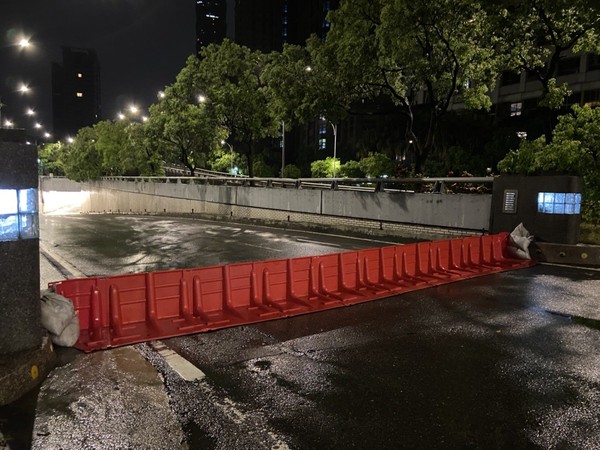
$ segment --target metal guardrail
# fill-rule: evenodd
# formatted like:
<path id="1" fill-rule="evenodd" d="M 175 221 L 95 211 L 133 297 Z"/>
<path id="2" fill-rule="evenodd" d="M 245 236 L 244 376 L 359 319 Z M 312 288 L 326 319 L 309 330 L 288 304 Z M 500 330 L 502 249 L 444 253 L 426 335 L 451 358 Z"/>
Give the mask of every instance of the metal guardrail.
<path id="1" fill-rule="evenodd" d="M 430 192 L 443 194 L 450 193 L 489 193 L 495 177 L 435 177 L 413 178 L 300 178 L 250 178 L 243 176 L 216 176 L 213 171 L 210 175 L 164 177 L 152 176 L 117 176 L 103 177 L 102 180 L 113 181 L 195 184 L 223 185 L 228 186 L 244 186 L 305 189 L 340 190 L 368 192 Z"/>
<path id="2" fill-rule="evenodd" d="M 231 175 L 230 173 L 224 172 L 215 171 L 204 169 L 195 169 L 195 173 L 194 177 L 231 177 L 231 176 L 243 178 L 247 178 L 247 175 Z M 169 165 L 163 164 L 163 170 L 168 173 L 172 173 L 179 174 L 176 176 L 181 176 L 192 177 L 191 173 L 189 169 L 183 166 L 181 166 L 170 164 Z"/>

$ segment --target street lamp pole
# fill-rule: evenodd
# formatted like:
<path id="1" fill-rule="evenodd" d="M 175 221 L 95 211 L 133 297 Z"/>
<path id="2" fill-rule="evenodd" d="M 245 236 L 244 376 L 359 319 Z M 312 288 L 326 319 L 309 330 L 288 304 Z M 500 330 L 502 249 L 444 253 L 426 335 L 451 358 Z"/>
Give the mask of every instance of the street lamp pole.
<path id="1" fill-rule="evenodd" d="M 281 173 L 281 178 L 285 177 L 284 176 L 285 158 L 285 121 L 282 121 L 282 154 Z"/>
<path id="2" fill-rule="evenodd" d="M 230 174 L 233 174 L 233 146 L 226 141 L 222 139 L 221 144 L 224 145 L 226 144 L 229 148 L 230 150 L 230 157 L 231 155 L 230 162 Z"/>
<path id="3" fill-rule="evenodd" d="M 336 178 L 336 164 L 337 144 L 337 125 L 332 122 L 330 122 L 331 125 L 333 130 L 334 140 L 333 161 L 333 178 Z"/>

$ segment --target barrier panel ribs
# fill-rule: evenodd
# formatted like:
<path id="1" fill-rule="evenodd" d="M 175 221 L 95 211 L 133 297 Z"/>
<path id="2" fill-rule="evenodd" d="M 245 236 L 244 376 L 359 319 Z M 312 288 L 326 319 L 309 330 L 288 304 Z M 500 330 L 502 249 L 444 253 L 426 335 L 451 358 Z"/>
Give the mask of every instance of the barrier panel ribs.
<path id="1" fill-rule="evenodd" d="M 59 294 L 71 300 L 79 318 L 81 331 L 76 347 L 87 352 L 100 349 L 292 316 L 389 297 L 406 292 L 498 272 L 532 266 L 534 261 L 509 258 L 506 251 L 508 233 L 384 247 L 317 256 L 234 264 L 191 269 L 174 270 L 92 278 L 71 279 L 48 284 Z"/>

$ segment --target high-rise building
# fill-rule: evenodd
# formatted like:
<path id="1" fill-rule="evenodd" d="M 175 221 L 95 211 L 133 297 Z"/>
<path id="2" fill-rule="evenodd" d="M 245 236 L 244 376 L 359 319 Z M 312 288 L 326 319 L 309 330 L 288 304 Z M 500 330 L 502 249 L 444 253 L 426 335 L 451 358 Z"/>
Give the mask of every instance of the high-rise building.
<path id="1" fill-rule="evenodd" d="M 227 0 L 196 0 L 196 50 L 198 54 L 203 47 L 213 43 L 217 44 L 223 41 L 226 36 L 227 30 Z"/>
<path id="2" fill-rule="evenodd" d="M 265 52 L 281 50 L 286 43 L 298 45 L 304 45 L 307 38 L 313 33 L 323 38 L 330 27 L 326 17 L 329 10 L 338 6 L 340 0 L 230 0 L 235 2 L 235 41 L 252 49 Z"/>
<path id="3" fill-rule="evenodd" d="M 54 136 L 58 139 L 62 139 L 66 136 L 74 136 L 80 128 L 92 125 L 100 120 L 100 68 L 96 52 L 92 49 L 87 49 L 67 47 L 62 47 L 62 63 L 52 63 L 52 104 L 54 128 Z"/>

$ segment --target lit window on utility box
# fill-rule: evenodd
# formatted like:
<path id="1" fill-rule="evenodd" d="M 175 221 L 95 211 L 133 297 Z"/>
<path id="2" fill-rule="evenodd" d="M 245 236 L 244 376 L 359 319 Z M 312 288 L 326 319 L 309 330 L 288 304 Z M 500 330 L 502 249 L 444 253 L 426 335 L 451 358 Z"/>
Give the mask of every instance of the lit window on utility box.
<path id="1" fill-rule="evenodd" d="M 35 239 L 39 237 L 38 214 L 38 204 L 37 189 L 0 189 L 0 241 L 15 241 L 21 239 Z"/>
<path id="2" fill-rule="evenodd" d="M 581 202 L 581 193 L 564 193 L 538 192 L 538 212 L 546 214 L 580 214 Z"/>

